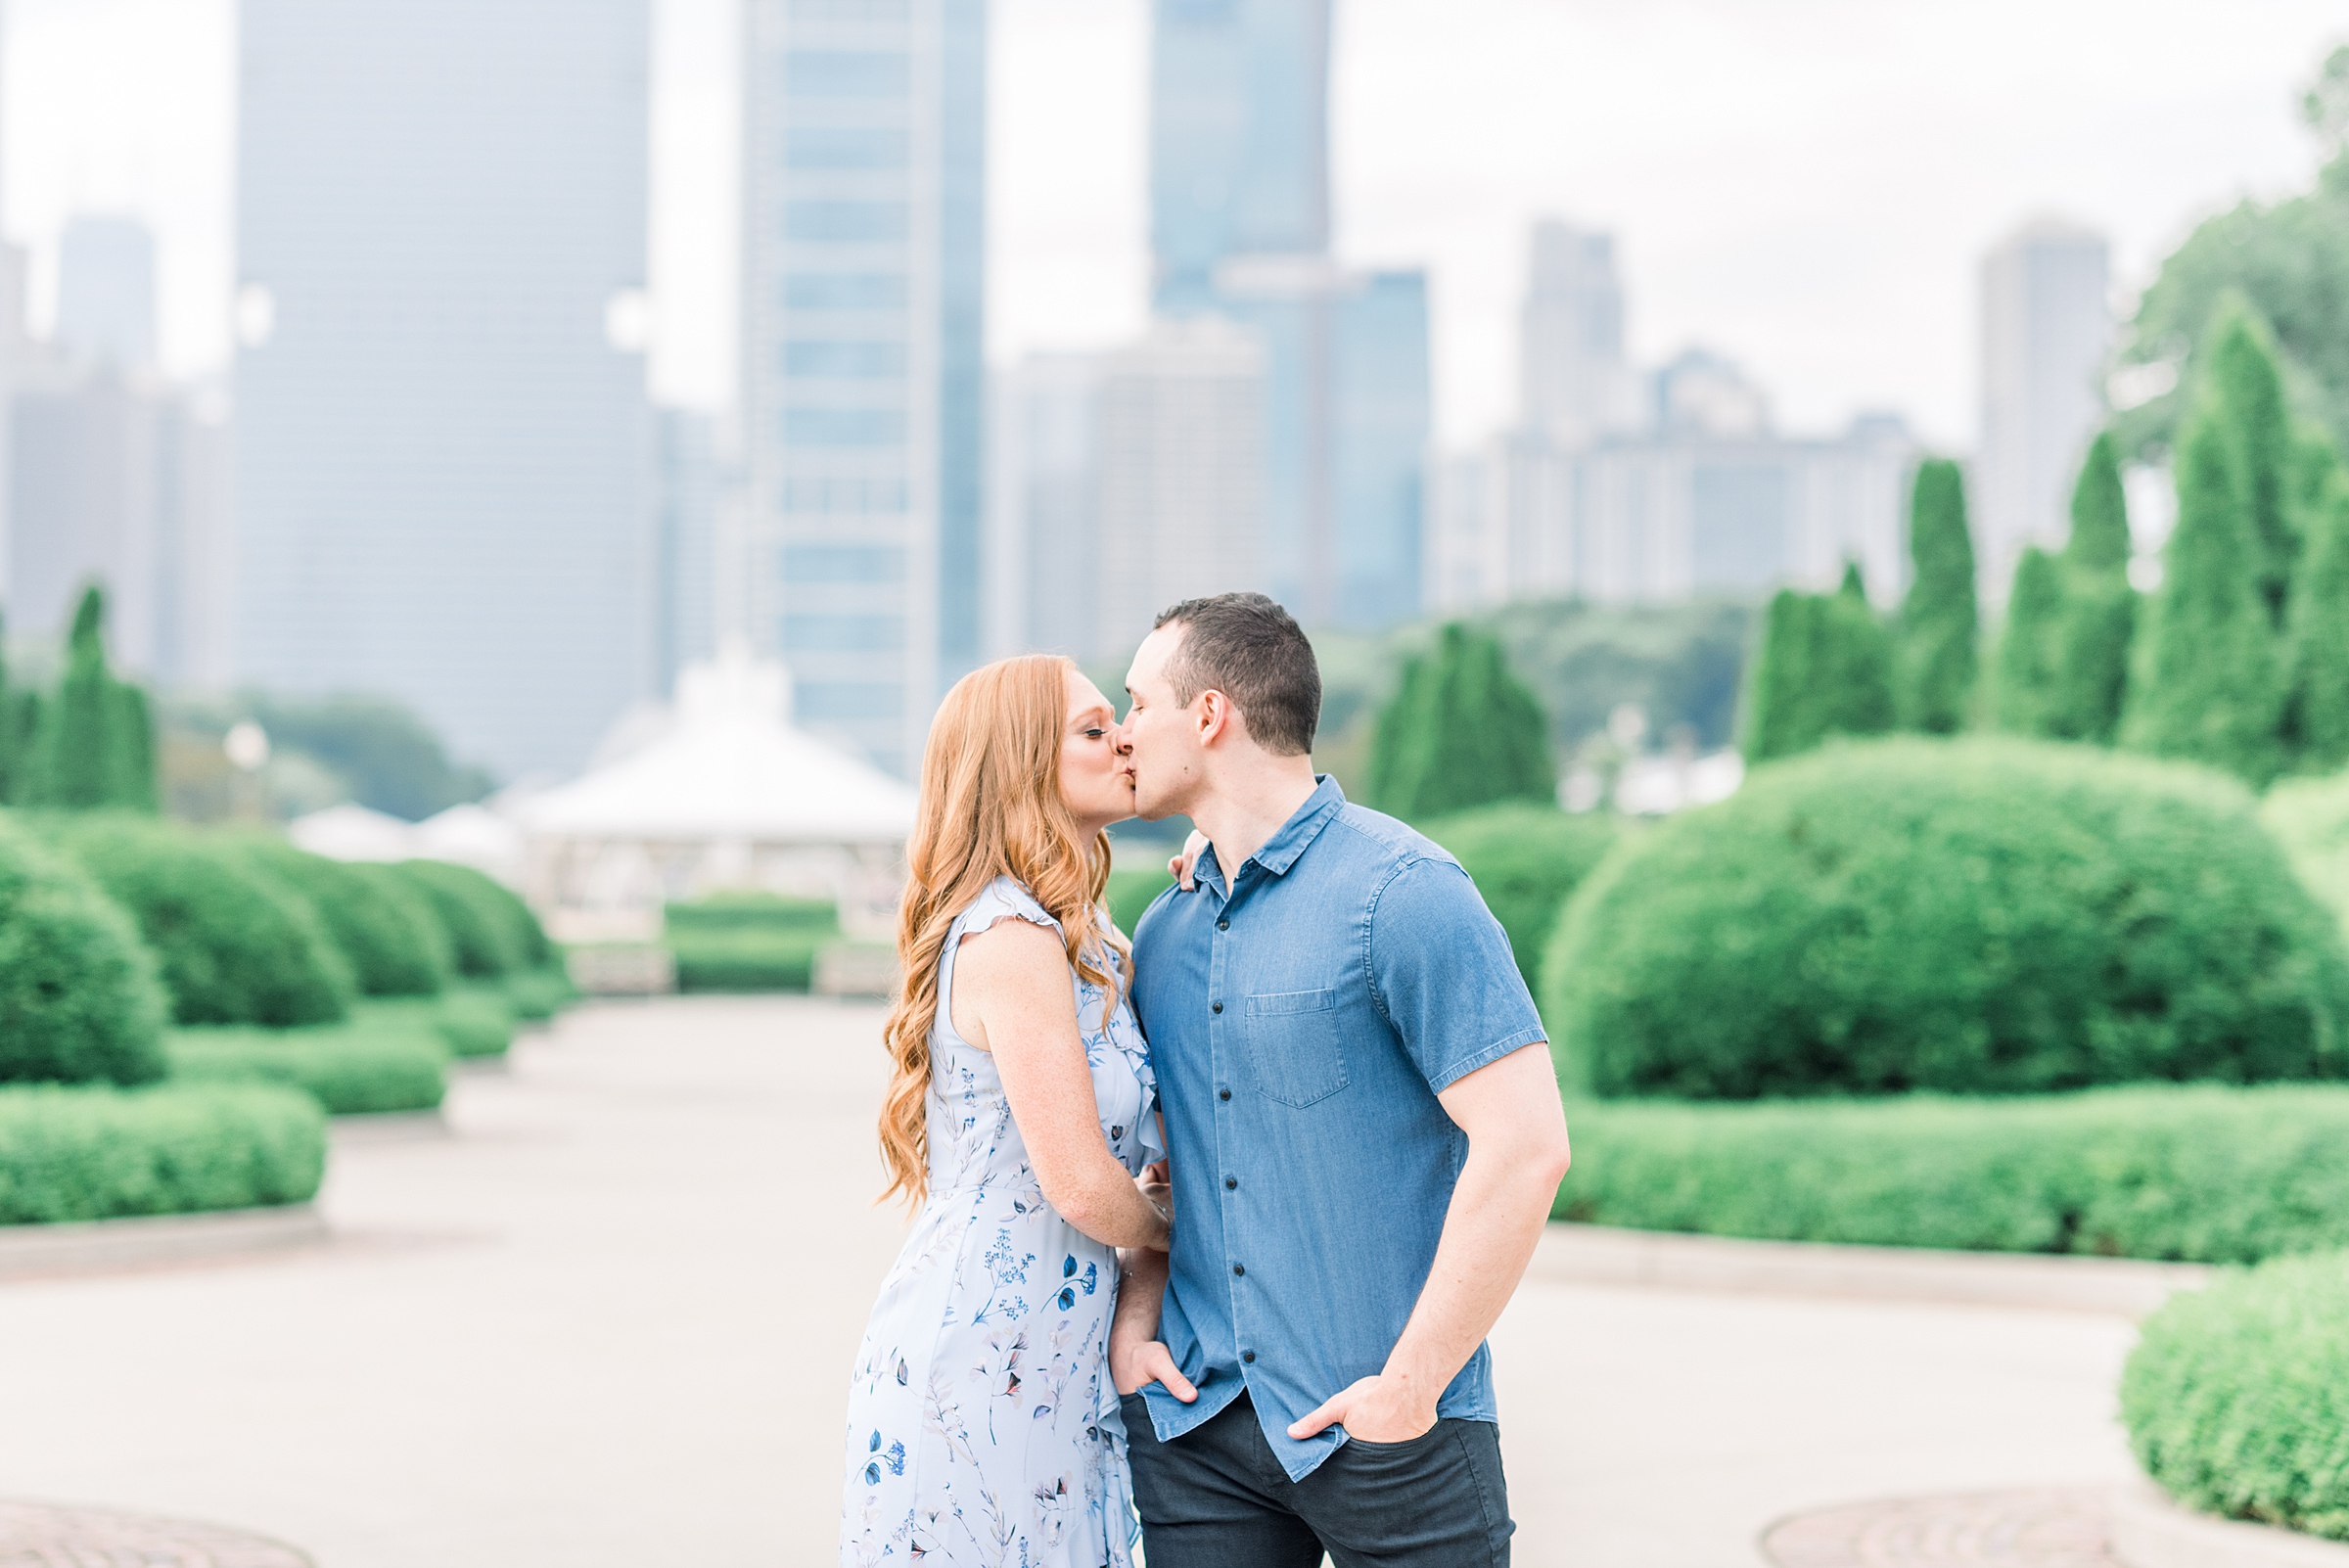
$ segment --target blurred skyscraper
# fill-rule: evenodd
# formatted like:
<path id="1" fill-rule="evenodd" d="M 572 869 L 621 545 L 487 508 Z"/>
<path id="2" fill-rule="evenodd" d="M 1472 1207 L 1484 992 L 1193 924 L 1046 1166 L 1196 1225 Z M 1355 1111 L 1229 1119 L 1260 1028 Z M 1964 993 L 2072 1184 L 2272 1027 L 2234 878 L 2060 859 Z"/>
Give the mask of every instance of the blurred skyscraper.
<path id="1" fill-rule="evenodd" d="M 1521 316 L 1521 406 L 1527 428 L 1571 444 L 1638 424 L 1637 384 L 1626 358 L 1624 296 L 1616 264 L 1614 236 L 1545 219 L 1535 224 L 1531 238 L 1528 287 Z"/>
<path id="2" fill-rule="evenodd" d="M 65 352 L 103 360 L 125 370 L 153 366 L 157 357 L 156 302 L 157 293 L 156 255 L 153 235 L 143 223 L 121 216 L 81 216 L 69 221 L 61 237 L 55 339 Z"/>
<path id="3" fill-rule="evenodd" d="M 1254 332 L 1264 349 L 1261 583 L 1312 624 L 1376 629 L 1420 610 L 1424 476 L 1430 422 L 1425 279 L 1420 271 L 1355 272 L 1329 256 L 1328 111 L 1330 0 L 1154 0 L 1151 200 L 1155 309 L 1166 318 L 1220 314 Z"/>
<path id="4" fill-rule="evenodd" d="M 510 772 L 576 766 L 607 724 L 647 689 L 654 668 L 655 567 L 650 491 L 652 434 L 644 384 L 649 0 L 244 0 L 240 22 L 237 319 L 238 673 L 278 690 L 375 690 L 406 700 L 440 728 L 456 754 Z"/>
<path id="5" fill-rule="evenodd" d="M 748 623 L 754 648 L 783 658 L 795 677 L 795 720 L 852 741 L 899 775 L 914 770 L 938 695 L 981 656 L 986 7 L 983 0 L 746 0 L 743 416 L 747 487 Z"/>
<path id="6" fill-rule="evenodd" d="M 2030 542 L 2058 546 L 2068 535 L 2069 501 L 2080 462 L 2105 416 L 2100 381 L 2111 347 L 2108 245 L 2101 235 L 2067 223 L 2044 219 L 2025 225 L 1994 248 L 1982 261 L 1982 429 L 1972 486 L 1980 582 L 1987 602 L 2004 603 L 2022 548 Z"/>
<path id="7" fill-rule="evenodd" d="M 1056 652 L 1086 661 L 1100 657 L 1100 586 L 1099 399 L 1102 354 L 1062 352 L 1033 354 L 994 378 L 990 418 L 987 654 L 996 658 L 1027 651 Z"/>
<path id="8" fill-rule="evenodd" d="M 714 658 L 717 644 L 718 528 L 722 485 L 715 417 L 696 410 L 666 408 L 658 411 L 656 452 L 656 561 L 655 693 L 665 700 L 674 691 L 677 674 L 685 665 Z"/>

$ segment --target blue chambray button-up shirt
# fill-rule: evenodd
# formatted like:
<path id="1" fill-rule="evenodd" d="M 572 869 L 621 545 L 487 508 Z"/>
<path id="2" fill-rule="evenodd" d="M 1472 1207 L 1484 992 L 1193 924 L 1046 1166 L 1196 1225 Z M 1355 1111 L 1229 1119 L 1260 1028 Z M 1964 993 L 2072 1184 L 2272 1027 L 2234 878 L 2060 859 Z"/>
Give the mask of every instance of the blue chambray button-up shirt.
<path id="1" fill-rule="evenodd" d="M 1160 1335 L 1200 1398 L 1186 1407 L 1154 1382 L 1144 1391 L 1158 1438 L 1170 1441 L 1214 1416 L 1247 1389 L 1267 1439 L 1291 1478 L 1306 1476 L 1346 1440 L 1335 1426 L 1299 1444 L 1284 1429 L 1346 1386 L 1382 1369 L 1426 1282 L 1467 1143 L 1436 1095 L 1464 1075 L 1546 1037 L 1500 928 L 1451 855 L 1396 819 L 1349 803 L 1326 775 L 1305 805 L 1226 882 L 1210 849 L 1197 865 L 1198 892 L 1163 894 L 1136 926 L 1134 1005 L 1148 1039 L 1169 1135 L 1176 1219 Z M 1438 1400 L 1438 1415 L 1497 1420 L 1488 1348 L 1481 1346 Z"/>

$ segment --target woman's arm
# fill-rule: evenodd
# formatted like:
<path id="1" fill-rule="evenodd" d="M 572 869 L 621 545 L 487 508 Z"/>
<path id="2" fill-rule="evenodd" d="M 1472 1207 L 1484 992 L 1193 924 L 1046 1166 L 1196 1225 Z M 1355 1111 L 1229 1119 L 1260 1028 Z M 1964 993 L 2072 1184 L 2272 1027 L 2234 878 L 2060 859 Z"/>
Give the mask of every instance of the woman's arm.
<path id="1" fill-rule="evenodd" d="M 1169 1233 L 1168 1214 L 1143 1196 L 1103 1136 L 1089 1069 L 1079 1030 L 1066 951 L 1056 933 L 1026 920 L 1007 917 L 985 932 L 965 937 L 955 964 L 951 1015 L 958 1034 L 993 1055 L 1042 1193 L 1064 1220 L 1094 1240 L 1117 1247 L 1166 1249 Z"/>

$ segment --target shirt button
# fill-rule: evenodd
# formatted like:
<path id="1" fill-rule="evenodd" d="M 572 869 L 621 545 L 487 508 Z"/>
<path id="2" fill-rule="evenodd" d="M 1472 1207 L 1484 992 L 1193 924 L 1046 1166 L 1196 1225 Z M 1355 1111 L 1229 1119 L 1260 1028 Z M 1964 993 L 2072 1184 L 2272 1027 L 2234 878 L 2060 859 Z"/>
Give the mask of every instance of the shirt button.
<path id="1" fill-rule="evenodd" d="M 1217 924 L 1218 931 L 1228 931 L 1229 927 L 1229 923 L 1228 919 L 1220 919 Z"/>
<path id="2" fill-rule="evenodd" d="M 1223 1005 L 1219 999 L 1211 1004 L 1211 1011 L 1216 1014 L 1220 1014 L 1223 1009 Z"/>
<path id="3" fill-rule="evenodd" d="M 1244 1351 L 1241 1357 L 1243 1362 L 1252 1364 L 1256 1359 L 1256 1354 L 1252 1351 Z"/>
<path id="4" fill-rule="evenodd" d="M 1229 1101 L 1231 1098 L 1231 1091 L 1227 1088 L 1219 1089 L 1219 1099 L 1224 1101 Z"/>
<path id="5" fill-rule="evenodd" d="M 1232 1267 L 1232 1273 L 1236 1276 L 1244 1276 L 1245 1272 L 1244 1266 L 1235 1263 Z"/>
<path id="6" fill-rule="evenodd" d="M 1223 1183 L 1226 1190 L 1235 1190 L 1238 1184 L 1236 1177 L 1226 1176 Z"/>

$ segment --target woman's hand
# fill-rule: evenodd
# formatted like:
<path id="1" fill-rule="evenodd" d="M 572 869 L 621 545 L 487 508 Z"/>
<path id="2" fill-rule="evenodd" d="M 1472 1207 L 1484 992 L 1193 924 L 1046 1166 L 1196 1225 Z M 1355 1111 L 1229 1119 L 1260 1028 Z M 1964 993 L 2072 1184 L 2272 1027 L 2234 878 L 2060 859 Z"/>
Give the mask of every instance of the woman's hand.
<path id="1" fill-rule="evenodd" d="M 1195 828 L 1187 837 L 1181 852 L 1170 860 L 1168 869 L 1183 892 L 1195 891 L 1194 870 L 1201 853 L 1209 842 L 1204 834 Z"/>
<path id="2" fill-rule="evenodd" d="M 1161 1160 L 1146 1167 L 1136 1179 L 1136 1186 L 1145 1202 L 1155 1211 L 1168 1217 L 1167 1234 L 1160 1240 L 1144 1244 L 1151 1250 L 1165 1252 L 1171 1250 L 1171 1226 L 1174 1202 L 1168 1164 Z"/>

